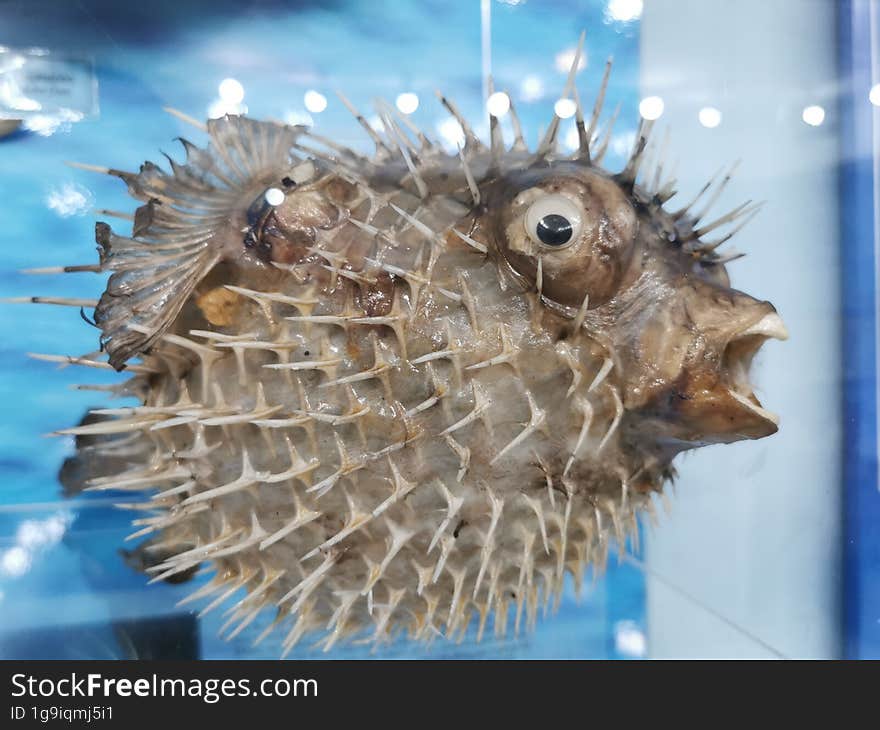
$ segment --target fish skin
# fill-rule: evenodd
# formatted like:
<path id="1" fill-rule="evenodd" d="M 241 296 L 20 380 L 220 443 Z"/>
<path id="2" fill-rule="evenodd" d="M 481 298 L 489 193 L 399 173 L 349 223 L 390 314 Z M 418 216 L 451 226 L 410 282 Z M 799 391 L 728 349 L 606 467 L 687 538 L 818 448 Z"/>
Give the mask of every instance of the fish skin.
<path id="1" fill-rule="evenodd" d="M 495 635 L 505 635 L 511 609 L 515 631 L 534 624 L 542 608 L 558 603 L 566 572 L 578 583 L 588 568 L 601 572 L 611 546 L 637 538 L 637 521 L 673 474 L 672 459 L 684 449 L 770 435 L 778 425 L 752 394 L 747 377 L 751 358 L 767 338 L 787 336 L 773 306 L 731 288 L 724 261 L 692 206 L 673 212 L 664 209 L 674 185 L 640 169 L 651 125 L 643 125 L 627 165 L 616 175 L 600 167 L 602 141 L 590 147 L 602 103 L 587 126 L 578 107 L 581 146 L 573 155 L 557 152 L 554 124 L 536 151 L 504 145 L 496 119 L 488 147 L 478 140 L 449 100 L 440 98 L 466 131 L 463 151 L 450 155 L 420 134 L 416 143 L 389 114 L 370 158 L 297 127 L 231 116 L 207 121 L 207 146 L 183 142 L 187 158 L 167 171 L 146 162 L 137 174 L 111 170 L 140 202 L 130 236 L 97 224 L 101 269 L 112 273 L 94 314 L 109 365 L 132 375 L 118 390 L 139 396 L 142 406 L 112 410 L 63 432 L 88 442 L 88 459 L 75 463 L 78 488 L 149 493 L 128 507 L 137 513 L 133 538 L 148 536 L 154 557 L 145 568 L 154 580 L 184 579 L 205 562 L 215 569 L 214 579 L 193 594 L 211 610 L 245 588 L 223 629 L 231 638 L 273 609 L 277 628 L 285 654 L 307 635 L 317 635 L 326 651 L 343 640 L 389 641 L 401 633 L 421 641 L 462 637 L 471 625 L 481 639 L 493 614 Z M 544 244 L 532 222 L 550 212 L 571 223 L 572 238 L 561 246 Z M 731 225 L 754 212 L 746 205 L 722 223 Z"/>

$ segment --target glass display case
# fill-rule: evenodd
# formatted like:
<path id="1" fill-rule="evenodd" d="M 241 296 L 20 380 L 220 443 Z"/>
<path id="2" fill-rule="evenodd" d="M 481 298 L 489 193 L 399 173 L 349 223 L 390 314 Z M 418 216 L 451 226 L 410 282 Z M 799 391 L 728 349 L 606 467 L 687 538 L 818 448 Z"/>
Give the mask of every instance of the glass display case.
<path id="1" fill-rule="evenodd" d="M 368 155 L 372 146 L 336 91 L 365 112 L 365 124 L 382 130 L 380 97 L 452 155 L 465 140 L 462 128 L 434 96 L 437 89 L 453 100 L 478 137 L 489 141 L 491 98 L 514 102 L 528 145 L 534 149 L 557 113 L 560 148 L 575 153 L 580 139 L 565 83 L 573 65 L 579 97 L 590 104 L 600 89 L 606 58 L 614 57 L 604 108 L 617 114 L 603 166 L 616 172 L 626 165 L 644 120 L 654 121 L 657 138 L 683 204 L 719 169 L 741 161 L 717 203 L 720 212 L 747 200 L 765 200 L 762 210 L 735 238 L 736 251 L 747 255 L 727 264 L 735 288 L 772 301 L 788 327 L 791 339 L 762 348 L 751 369 L 759 398 L 780 415 L 780 430 L 769 438 L 709 446 L 679 456 L 656 521 L 641 520 L 637 537 L 613 548 L 604 572 L 588 575 L 579 591 L 568 578 L 558 608 L 539 619 L 534 629 L 476 642 L 473 628 L 455 642 L 441 637 L 427 645 L 401 637 L 383 646 L 339 645 L 325 653 L 306 639 L 289 657 L 471 658 L 880 657 L 880 553 L 877 454 L 877 144 L 880 79 L 872 33 L 879 27 L 875 1 L 527 0 L 286 2 L 272 0 L 122 4 L 106 1 L 0 0 L 0 236 L 5 302 L 0 309 L 2 388 L 0 530 L 0 658 L 276 658 L 278 643 L 253 643 L 272 620 L 260 618 L 230 638 L 227 606 L 201 615 L 202 605 L 180 602 L 212 578 L 205 568 L 149 584 L 124 502 L 140 499 L 129 492 L 71 490 L 64 474 L 77 447 L 74 436 L 45 436 L 77 424 L 91 408 L 108 408 L 108 391 L 121 377 L 110 368 L 92 368 L 88 390 L 76 364 L 27 354 L 78 355 L 96 350 L 96 331 L 87 323 L 103 285 L 99 274 L 50 275 L 46 268 L 92 261 L 96 219 L 132 216 L 136 206 L 119 180 L 68 163 L 132 171 L 164 150 L 179 161 L 175 137 L 205 143 L 202 121 L 235 114 L 290 125 L 308 125 L 325 138 Z M 516 131 L 508 103 L 494 109 L 508 142 Z M 31 306 L 20 301 L 35 294 L 76 306 Z"/>

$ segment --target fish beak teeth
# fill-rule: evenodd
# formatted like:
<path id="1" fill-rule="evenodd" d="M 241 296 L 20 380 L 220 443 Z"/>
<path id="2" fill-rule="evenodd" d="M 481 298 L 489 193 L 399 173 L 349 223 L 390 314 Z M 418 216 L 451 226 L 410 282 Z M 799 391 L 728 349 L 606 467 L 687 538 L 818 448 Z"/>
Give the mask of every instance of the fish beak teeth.
<path id="1" fill-rule="evenodd" d="M 788 332 L 780 316 L 775 312 L 770 312 L 746 329 L 738 332 L 725 349 L 725 368 L 728 392 L 735 401 L 749 412 L 778 427 L 780 420 L 779 416 L 764 408 L 753 392 L 749 379 L 749 370 L 752 358 L 767 339 L 787 340 Z"/>
<path id="2" fill-rule="evenodd" d="M 778 415 L 764 408 L 753 400 L 732 388 L 727 390 L 731 396 L 738 402 L 757 415 L 779 427 L 780 419 Z"/>
<path id="3" fill-rule="evenodd" d="M 783 341 L 788 339 L 789 334 L 781 317 L 777 313 L 773 312 L 766 315 L 760 320 L 744 331 L 739 333 L 737 337 L 743 337 L 751 335 L 758 335 Z"/>

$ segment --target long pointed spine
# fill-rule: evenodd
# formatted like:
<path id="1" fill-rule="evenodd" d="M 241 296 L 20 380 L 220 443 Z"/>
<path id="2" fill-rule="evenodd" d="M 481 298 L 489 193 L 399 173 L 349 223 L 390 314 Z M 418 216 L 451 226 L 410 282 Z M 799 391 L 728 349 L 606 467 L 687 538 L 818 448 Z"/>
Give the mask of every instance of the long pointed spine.
<path id="1" fill-rule="evenodd" d="M 549 127 L 543 138 L 539 144 L 535 154 L 536 160 L 543 160 L 551 152 L 555 149 L 559 126 L 561 119 L 554 108 L 554 114 Z M 583 52 L 583 48 L 585 39 L 585 31 L 582 31 L 567 78 L 563 93 L 560 99 L 569 99 L 575 84 L 575 79 Z"/>

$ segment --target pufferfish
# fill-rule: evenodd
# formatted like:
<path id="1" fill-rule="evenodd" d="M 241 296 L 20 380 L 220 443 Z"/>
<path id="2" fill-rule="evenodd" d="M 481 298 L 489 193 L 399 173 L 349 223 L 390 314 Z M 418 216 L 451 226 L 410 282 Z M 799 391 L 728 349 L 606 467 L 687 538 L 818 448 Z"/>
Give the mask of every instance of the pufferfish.
<path id="1" fill-rule="evenodd" d="M 610 61 L 590 116 L 585 119 L 574 83 L 578 52 L 563 96 L 574 100 L 579 144 L 574 154 L 557 149 L 558 115 L 534 150 L 526 145 L 514 107 L 508 109 L 516 139 L 506 145 L 497 117 L 490 116 L 490 142 L 482 143 L 450 99 L 437 95 L 465 135 L 458 155 L 449 153 L 380 101 L 381 133 L 341 96 L 376 147 L 368 157 L 302 127 L 232 115 L 195 124 L 208 135 L 204 148 L 183 139 L 185 162 L 169 159 L 170 171 L 146 161 L 137 173 L 98 168 L 121 179 L 139 202 L 130 234 L 96 224 L 99 264 L 63 268 L 111 274 L 94 312 L 102 350 L 82 357 L 41 357 L 130 373 L 113 391 L 138 405 L 98 409 L 79 426 L 58 432 L 77 436 L 79 451 L 67 473 L 87 489 L 131 492 L 136 539 L 146 535 L 147 568 L 155 580 L 179 580 L 208 565 L 214 575 L 185 601 L 205 600 L 207 611 L 236 596 L 223 630 L 234 637 L 268 611 L 264 638 L 277 628 L 284 652 L 309 635 L 327 649 L 343 639 L 382 643 L 404 635 L 416 640 L 483 635 L 489 624 L 499 637 L 558 603 L 567 573 L 579 584 L 588 567 L 601 572 L 610 549 L 638 536 L 638 520 L 672 477 L 674 456 L 699 446 L 761 438 L 776 432 L 779 420 L 759 403 L 749 383 L 750 361 L 767 338 L 786 339 L 784 324 L 771 304 L 731 288 L 720 248 L 758 209 L 751 202 L 704 223 L 729 174 L 704 186 L 695 202 L 667 210 L 676 182 L 663 180 L 662 159 L 648 172 L 650 122 L 643 119 L 624 169 L 613 173 L 601 167 L 614 119 L 599 132 Z"/>

